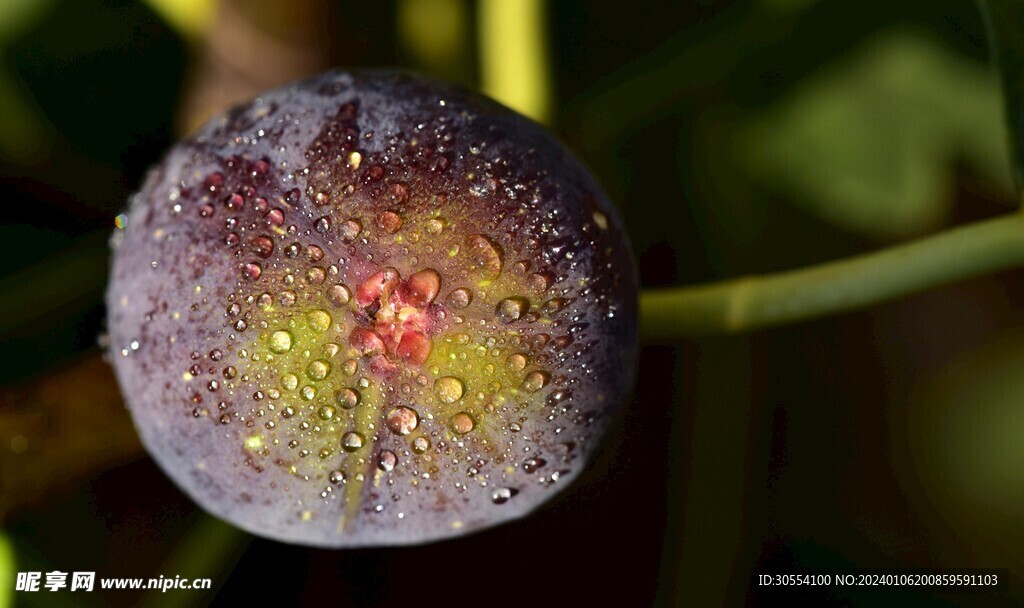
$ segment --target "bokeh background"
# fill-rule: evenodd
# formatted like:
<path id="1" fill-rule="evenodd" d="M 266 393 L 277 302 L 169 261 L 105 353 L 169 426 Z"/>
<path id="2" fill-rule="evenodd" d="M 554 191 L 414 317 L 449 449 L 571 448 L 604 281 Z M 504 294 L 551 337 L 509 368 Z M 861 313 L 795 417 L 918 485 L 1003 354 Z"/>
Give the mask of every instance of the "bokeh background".
<path id="1" fill-rule="evenodd" d="M 814 590 L 803 598 L 818 605 L 1009 606 L 1024 601 L 1024 272 L 1016 271 L 980 278 L 863 311 L 744 336 L 696 338 L 676 343 L 646 336 L 635 397 L 602 454 L 578 483 L 527 520 L 462 539 L 415 548 L 323 551 L 252 538 L 205 515 L 173 486 L 141 449 L 101 352 L 109 234 L 129 195 L 170 143 L 234 101 L 328 67 L 401 66 L 485 89 L 547 122 L 593 170 L 622 210 L 647 288 L 783 270 L 851 255 L 1013 210 L 1012 191 L 998 89 L 980 13 L 972 0 L 905 2 L 826 0 L 696 0 L 692 2 L 483 0 L 300 1 L 251 0 L 1 0 L 0 10 L 0 335 L 0 606 L 207 605 L 427 605 L 474 602 L 495 605 L 602 605 L 614 596 L 636 606 L 792 606 L 795 599 L 755 587 L 756 572 L 915 567 L 1010 568 L 1010 591 L 1004 594 L 862 593 Z M 100 577 L 204 576 L 214 579 L 212 591 L 13 593 L 14 571 L 93 570 Z M 494 66 L 512 63 L 512 87 L 494 80 Z"/>

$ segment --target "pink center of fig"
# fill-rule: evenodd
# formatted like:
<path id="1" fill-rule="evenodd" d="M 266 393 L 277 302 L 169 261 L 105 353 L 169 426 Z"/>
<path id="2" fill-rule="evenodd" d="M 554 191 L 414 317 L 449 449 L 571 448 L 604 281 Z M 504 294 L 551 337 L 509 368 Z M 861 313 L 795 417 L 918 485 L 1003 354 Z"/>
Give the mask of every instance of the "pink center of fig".
<path id="1" fill-rule="evenodd" d="M 404 280 L 396 269 L 387 266 L 360 284 L 355 295 L 356 303 L 359 308 L 361 325 L 352 331 L 349 337 L 350 344 L 371 361 L 371 368 L 380 373 L 397 370 L 396 360 L 412 365 L 422 365 L 428 358 L 432 349 L 431 337 L 439 307 L 433 304 L 441 287 L 441 275 L 431 268 L 420 270 Z"/>

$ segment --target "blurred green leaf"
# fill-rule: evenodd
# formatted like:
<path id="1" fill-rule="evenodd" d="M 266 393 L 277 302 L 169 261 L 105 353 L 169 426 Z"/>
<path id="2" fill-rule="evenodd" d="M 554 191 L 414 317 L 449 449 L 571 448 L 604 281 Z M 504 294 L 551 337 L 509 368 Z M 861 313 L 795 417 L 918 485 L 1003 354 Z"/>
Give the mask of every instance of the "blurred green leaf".
<path id="1" fill-rule="evenodd" d="M 212 585 L 211 590 L 172 590 L 168 592 L 148 592 L 141 605 L 147 608 L 174 608 L 199 605 L 208 605 L 243 553 L 252 537 L 241 530 L 208 515 L 201 514 L 191 528 L 176 544 L 174 551 L 167 559 L 159 572 L 154 574 L 171 578 L 178 576 L 184 579 L 210 578 Z"/>
<path id="2" fill-rule="evenodd" d="M 1024 126 L 1024 0 L 982 0 L 981 4 L 988 30 L 989 43 L 998 66 L 1001 79 L 1008 140 L 1019 194 L 1024 191 L 1024 142 L 1021 137 Z"/>
<path id="3" fill-rule="evenodd" d="M 972 63 L 918 31 L 892 30 L 872 40 L 847 59 L 809 79 L 791 94 L 741 128 L 735 143 L 738 156 L 756 182 L 782 194 L 811 213 L 844 229 L 879 237 L 898 238 L 927 231 L 942 223 L 951 202 L 950 168 L 959 160 L 1009 192 L 1012 188 L 1005 150 L 998 81 L 983 65 Z"/>
<path id="4" fill-rule="evenodd" d="M 47 150 L 52 133 L 44 117 L 27 94 L 21 82 L 0 64 L 0 115 L 5 117 L 0 123 L 0 154 L 17 159 L 26 164 L 30 164 L 42 158 Z M 0 59 L 13 38 L 45 16 L 54 3 L 53 0 L 1 0 L 0 5 Z"/>
<path id="5" fill-rule="evenodd" d="M 0 532 L 0 608 L 6 608 L 14 605 L 13 602 L 15 583 L 17 568 L 16 560 L 12 545 L 3 532 Z"/>

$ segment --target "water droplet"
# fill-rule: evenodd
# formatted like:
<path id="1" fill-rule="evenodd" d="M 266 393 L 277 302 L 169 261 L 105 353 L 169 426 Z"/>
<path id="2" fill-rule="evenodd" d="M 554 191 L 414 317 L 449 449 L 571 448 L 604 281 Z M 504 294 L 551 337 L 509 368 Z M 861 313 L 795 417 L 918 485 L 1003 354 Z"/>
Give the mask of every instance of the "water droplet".
<path id="1" fill-rule="evenodd" d="M 351 298 L 351 291 L 345 285 L 339 284 L 335 284 L 329 288 L 327 295 L 328 300 L 335 306 L 342 306 L 348 303 Z"/>
<path id="2" fill-rule="evenodd" d="M 538 293 L 545 293 L 550 286 L 551 282 L 551 275 L 548 273 L 543 272 L 530 275 L 527 280 L 528 287 Z"/>
<path id="3" fill-rule="evenodd" d="M 518 494 L 518 490 L 513 488 L 500 488 L 492 491 L 491 497 L 493 504 L 504 504 L 513 497 Z"/>
<path id="4" fill-rule="evenodd" d="M 413 409 L 403 406 L 399 406 L 390 410 L 387 415 L 386 422 L 387 427 L 394 433 L 398 435 L 407 435 L 417 428 L 419 421 L 418 415 Z"/>
<path id="5" fill-rule="evenodd" d="M 260 264 L 254 262 L 250 262 L 243 265 L 242 274 L 244 278 L 255 281 L 260 278 L 263 269 Z"/>
<path id="6" fill-rule="evenodd" d="M 470 258 L 470 270 L 483 274 L 484 278 L 494 280 L 500 275 L 503 264 L 503 253 L 499 246 L 485 236 L 478 234 L 466 238 L 467 252 Z"/>
<path id="7" fill-rule="evenodd" d="M 444 220 L 435 218 L 428 220 L 425 224 L 425 228 L 427 233 L 431 235 L 437 235 L 441 233 L 445 229 L 445 224 Z"/>
<path id="8" fill-rule="evenodd" d="M 457 378 L 449 376 L 445 376 L 435 381 L 435 391 L 442 402 L 448 404 L 453 403 L 462 398 L 465 388 L 463 382 Z"/>
<path id="9" fill-rule="evenodd" d="M 331 368 L 330 363 L 324 360 L 316 360 L 307 365 L 306 374 L 312 381 L 320 381 L 325 379 L 329 375 Z"/>
<path id="10" fill-rule="evenodd" d="M 360 394 L 356 390 L 346 387 L 339 390 L 335 395 L 337 403 L 344 409 L 351 409 L 357 406 L 360 400 Z"/>
<path id="11" fill-rule="evenodd" d="M 533 371 L 527 374 L 522 383 L 523 390 L 533 393 L 539 390 L 546 386 L 551 377 L 548 373 L 541 371 Z"/>
<path id="12" fill-rule="evenodd" d="M 267 224 L 272 227 L 280 227 L 284 222 L 285 217 L 283 211 L 279 208 L 274 208 L 265 215 L 264 219 Z"/>
<path id="13" fill-rule="evenodd" d="M 397 463 L 397 457 L 394 452 L 387 450 L 383 450 L 378 453 L 377 464 L 378 468 L 384 472 L 388 472 L 392 471 Z"/>
<path id="14" fill-rule="evenodd" d="M 447 303 L 452 307 L 456 309 L 462 309 L 469 305 L 472 300 L 472 294 L 470 290 L 465 288 L 459 288 L 452 291 L 447 298 Z"/>
<path id="15" fill-rule="evenodd" d="M 454 431 L 459 434 L 466 434 L 472 431 L 475 425 L 473 418 L 466 412 L 459 412 L 452 417 L 452 426 Z"/>
<path id="16" fill-rule="evenodd" d="M 499 321 L 505 324 L 511 323 L 520 319 L 528 312 L 530 305 L 528 299 L 516 296 L 503 299 L 499 302 L 496 308 L 496 314 Z"/>
<path id="17" fill-rule="evenodd" d="M 306 259 L 312 262 L 316 262 L 320 261 L 324 259 L 324 250 L 315 246 L 316 245 L 311 245 L 306 248 Z"/>
<path id="18" fill-rule="evenodd" d="M 430 443 L 428 439 L 424 437 L 420 436 L 415 438 L 412 443 L 413 451 L 418 454 L 422 454 L 426 452 L 430 447 Z"/>
<path id="19" fill-rule="evenodd" d="M 341 470 L 336 470 L 329 473 L 329 479 L 332 484 L 340 484 L 345 482 L 346 478 L 345 474 Z"/>
<path id="20" fill-rule="evenodd" d="M 388 188 L 388 193 L 393 203 L 400 204 L 404 203 L 408 198 L 408 189 L 404 184 L 396 182 L 391 184 Z"/>
<path id="21" fill-rule="evenodd" d="M 336 408 L 331 405 L 324 405 L 319 408 L 317 413 L 319 418 L 325 421 L 329 420 L 333 418 L 336 412 Z"/>
<path id="22" fill-rule="evenodd" d="M 316 397 L 317 392 L 315 387 L 308 385 L 302 387 L 300 391 L 300 395 L 304 400 L 311 401 Z"/>
<path id="23" fill-rule="evenodd" d="M 393 234 L 401 229 L 403 222 L 402 218 L 397 214 L 391 211 L 385 211 L 380 214 L 377 219 L 379 225 L 383 230 L 389 234 Z"/>
<path id="24" fill-rule="evenodd" d="M 357 238 L 361 231 L 361 224 L 357 221 L 350 219 L 343 222 L 340 228 L 340 234 L 342 239 L 346 242 L 350 242 Z"/>
<path id="25" fill-rule="evenodd" d="M 293 336 L 289 331 L 283 330 L 279 330 L 272 333 L 269 340 L 269 347 L 272 352 L 279 354 L 287 352 L 293 347 Z"/>
<path id="26" fill-rule="evenodd" d="M 506 360 L 507 363 L 510 368 L 516 370 L 520 370 L 524 369 L 528 362 L 528 359 L 526 355 L 521 353 L 515 353 L 510 355 Z"/>
<path id="27" fill-rule="evenodd" d="M 314 267 L 307 270 L 306 277 L 310 283 L 320 285 L 326 280 L 326 271 L 322 268 L 318 267 Z"/>
<path id="28" fill-rule="evenodd" d="M 225 205 L 228 209 L 233 210 L 240 210 L 244 207 L 245 199 L 241 193 L 234 193 L 225 198 Z"/>
<path id="29" fill-rule="evenodd" d="M 347 452 L 355 452 L 363 447 L 365 440 L 362 434 L 352 431 L 348 431 L 342 437 L 341 444 L 343 449 Z"/>
<path id="30" fill-rule="evenodd" d="M 546 461 L 542 458 L 537 457 L 535 458 L 529 458 L 523 462 L 523 469 L 525 473 L 531 474 L 535 472 L 546 464 Z"/>
<path id="31" fill-rule="evenodd" d="M 602 213 L 598 211 L 594 211 L 592 216 L 596 225 L 597 225 L 599 229 L 603 230 L 607 229 L 608 225 L 608 220 L 606 216 Z"/>
<path id="32" fill-rule="evenodd" d="M 274 250 L 274 243 L 272 239 L 265 235 L 261 235 L 254 238 L 251 243 L 252 251 L 258 256 L 264 258 L 269 258 L 272 254 Z"/>
<path id="33" fill-rule="evenodd" d="M 324 216 L 317 219 L 314 225 L 314 229 L 321 234 L 325 234 L 329 231 L 331 227 L 331 223 L 328 217 Z"/>
<path id="34" fill-rule="evenodd" d="M 326 310 L 314 310 L 307 314 L 307 321 L 310 327 L 314 332 L 321 333 L 325 332 L 330 328 L 332 321 L 331 315 Z"/>
<path id="35" fill-rule="evenodd" d="M 568 300 L 564 298 L 552 298 L 543 304 L 541 309 L 544 314 L 550 316 L 564 309 L 568 302 Z"/>

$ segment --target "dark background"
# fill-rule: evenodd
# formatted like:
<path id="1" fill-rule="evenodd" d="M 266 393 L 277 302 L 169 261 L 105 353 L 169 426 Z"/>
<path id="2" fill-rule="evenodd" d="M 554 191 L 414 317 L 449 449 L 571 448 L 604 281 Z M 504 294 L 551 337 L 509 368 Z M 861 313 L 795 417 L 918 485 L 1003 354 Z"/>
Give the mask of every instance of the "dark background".
<path id="1" fill-rule="evenodd" d="M 616 597 L 632 605 L 794 605 L 795 596 L 756 588 L 756 573 L 819 570 L 837 573 L 872 568 L 1009 568 L 1010 592 L 959 594 L 812 591 L 801 597 L 818 605 L 997 606 L 1024 603 L 1024 274 L 1016 271 L 980 278 L 863 311 L 744 336 L 696 338 L 675 343 L 647 336 L 634 400 L 599 458 L 575 486 L 526 520 L 462 539 L 414 548 L 332 551 L 307 549 L 246 536 L 204 515 L 170 483 L 140 448 L 101 353 L 108 236 L 129 195 L 173 140 L 234 100 L 331 66 L 404 66 L 473 85 L 480 83 L 475 2 L 428 0 L 433 20 L 417 19 L 409 2 L 222 2 L 206 28 L 190 28 L 158 11 L 164 2 L 77 0 L 10 0 L 0 4 L 0 236 L 3 247 L 0 306 L 0 529 L 14 547 L 17 570 L 94 570 L 98 577 L 204 576 L 214 579 L 214 591 L 8 594 L 18 606 L 251 604 L 426 605 L 440 604 L 601 605 Z M 682 3 L 563 1 L 547 5 L 547 40 L 554 97 L 552 128 L 589 164 L 624 214 L 646 287 L 687 284 L 793 268 L 863 252 L 1013 209 L 997 81 L 990 67 L 983 23 L 975 2 L 963 1 L 711 0 Z"/>

